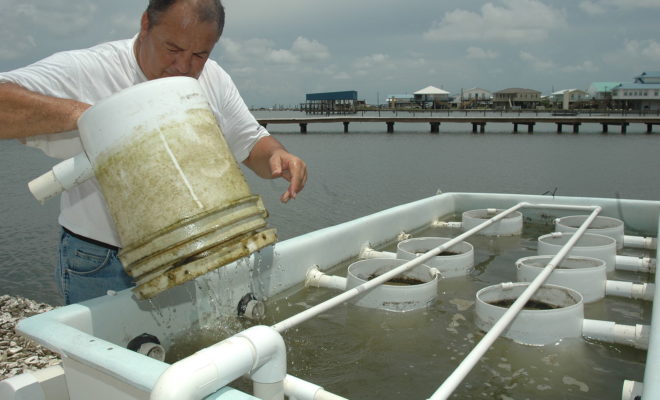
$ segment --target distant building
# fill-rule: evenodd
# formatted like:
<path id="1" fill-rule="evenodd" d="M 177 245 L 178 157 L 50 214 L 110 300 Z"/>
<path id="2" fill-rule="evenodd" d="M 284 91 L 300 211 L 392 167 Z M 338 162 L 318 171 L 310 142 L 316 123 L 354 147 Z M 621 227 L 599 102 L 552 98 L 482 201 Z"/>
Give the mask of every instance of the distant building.
<path id="1" fill-rule="evenodd" d="M 512 109 L 533 109 L 539 104 L 540 100 L 541 92 L 532 89 L 516 88 L 508 88 L 494 93 L 493 103 L 497 108 Z"/>
<path id="2" fill-rule="evenodd" d="M 644 72 L 635 78 L 634 83 L 647 84 L 660 84 L 660 71 L 655 71 L 653 72 Z"/>
<path id="3" fill-rule="evenodd" d="M 357 96 L 357 91 L 341 91 L 339 92 L 332 92 L 312 93 L 306 94 L 306 102 L 300 105 L 302 110 L 309 114 L 337 114 L 356 113 L 358 101 Z"/>
<path id="4" fill-rule="evenodd" d="M 609 101 L 611 98 L 611 93 L 612 89 L 620 85 L 622 82 L 593 82 L 587 90 L 588 95 L 595 101 Z"/>
<path id="5" fill-rule="evenodd" d="M 550 102 L 560 106 L 565 109 L 569 109 L 571 105 L 575 106 L 583 103 L 589 99 L 589 94 L 585 91 L 578 89 L 566 89 L 554 92 L 549 98 Z"/>
<path id="6" fill-rule="evenodd" d="M 415 96 L 410 94 L 395 94 L 393 95 L 388 95 L 386 100 L 388 104 L 388 107 L 393 108 L 404 108 L 411 107 L 415 105 Z"/>
<path id="7" fill-rule="evenodd" d="M 630 109 L 642 111 L 647 110 L 660 110 L 660 72 L 645 72 L 634 78 L 634 82 L 630 83 L 622 83 L 612 89 L 611 96 L 616 108 Z"/>
<path id="8" fill-rule="evenodd" d="M 493 95 L 490 91 L 483 89 L 474 87 L 476 88 L 466 89 L 468 90 L 462 90 L 461 94 L 457 96 L 452 100 L 452 104 L 456 107 L 461 108 L 468 108 L 487 107 L 492 104 Z"/>
<path id="9" fill-rule="evenodd" d="M 419 104 L 423 108 L 444 108 L 448 107 L 449 97 L 450 92 L 438 88 L 433 86 L 428 86 L 420 90 L 414 92 L 414 99 L 415 103 Z"/>

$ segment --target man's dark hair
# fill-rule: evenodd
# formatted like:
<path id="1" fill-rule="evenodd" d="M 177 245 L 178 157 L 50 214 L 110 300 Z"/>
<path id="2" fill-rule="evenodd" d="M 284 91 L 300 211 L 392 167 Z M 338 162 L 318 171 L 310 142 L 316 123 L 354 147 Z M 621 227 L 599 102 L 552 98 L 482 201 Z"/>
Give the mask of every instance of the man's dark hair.
<path id="1" fill-rule="evenodd" d="M 202 0 L 191 2 L 195 8 L 197 15 L 201 22 L 216 22 L 218 29 L 218 38 L 220 37 L 224 28 L 225 20 L 225 12 L 221 0 Z M 159 17 L 173 5 L 179 1 L 188 1 L 186 0 L 150 0 L 146 12 L 149 20 L 150 26 L 157 25 L 159 21 Z"/>

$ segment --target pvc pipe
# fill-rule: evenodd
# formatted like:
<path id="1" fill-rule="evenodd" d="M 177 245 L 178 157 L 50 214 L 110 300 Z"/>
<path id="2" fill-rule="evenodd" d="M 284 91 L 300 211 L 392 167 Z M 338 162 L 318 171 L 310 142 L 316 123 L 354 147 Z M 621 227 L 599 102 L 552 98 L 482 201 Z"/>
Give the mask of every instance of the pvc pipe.
<path id="1" fill-rule="evenodd" d="M 644 283 L 636 284 L 631 282 L 608 280 L 606 280 L 605 295 L 609 295 L 634 299 L 641 300 L 653 301 L 654 297 L 655 285 L 651 283 Z"/>
<path id="2" fill-rule="evenodd" d="M 348 400 L 345 398 L 326 391 L 320 386 L 303 380 L 288 374 L 284 380 L 284 389 L 285 393 L 289 398 L 289 400 Z"/>
<path id="3" fill-rule="evenodd" d="M 286 374 L 286 351 L 284 342 L 281 336 L 274 329 L 264 326 L 255 326 L 237 334 L 213 346 L 203 349 L 192 355 L 171 365 L 159 378 L 151 392 L 150 399 L 155 400 L 194 400 L 206 397 L 243 375 L 248 374 L 261 390 L 265 388 L 271 394 L 277 391 L 277 385 L 283 388 L 283 381 Z M 283 394 L 278 397 L 270 397 L 269 400 L 283 399 Z M 282 388 L 279 392 L 284 393 Z"/>
<path id="4" fill-rule="evenodd" d="M 649 338 L 651 327 L 648 325 L 627 325 L 617 324 L 611 321 L 602 321 L 598 320 L 584 319 L 583 324 L 583 336 L 605 342 L 632 346 L 638 349 L 647 350 L 649 345 Z"/>
<path id="5" fill-rule="evenodd" d="M 259 399 L 264 400 L 275 400 L 284 399 L 284 391 L 283 382 L 269 383 L 265 383 L 253 382 L 253 396 Z"/>
<path id="6" fill-rule="evenodd" d="M 615 269 L 620 270 L 636 272 L 655 273 L 656 265 L 655 260 L 647 257 L 642 258 L 638 257 L 616 255 Z"/>
<path id="7" fill-rule="evenodd" d="M 595 219 L 602 209 L 600 206 L 588 207 L 592 211 L 589 216 L 568 241 L 557 253 L 539 275 L 531 282 L 527 288 L 493 326 L 459 365 L 454 370 L 450 376 L 446 379 L 438 389 L 429 399 L 433 400 L 447 399 L 477 363 L 495 341 L 510 324 L 531 297 L 536 291 L 545 281 L 555 268 L 563 259 L 587 229 L 591 222 Z M 540 206 L 527 203 L 519 203 L 525 206 L 532 207 Z M 552 208 L 552 205 L 547 205 L 546 208 Z M 564 208 L 567 206 L 562 206 L 558 208 Z"/>
<path id="8" fill-rule="evenodd" d="M 364 259 L 381 258 L 396 259 L 398 255 L 394 252 L 378 251 L 373 249 L 369 247 L 364 247 L 360 253 L 359 258 Z"/>
<path id="9" fill-rule="evenodd" d="M 339 295 L 271 326 L 278 332 L 282 332 L 310 319 L 363 293 L 376 287 L 410 269 L 424 263 L 428 260 L 459 242 L 479 231 L 486 228 L 504 217 L 529 203 L 521 202 L 468 231 L 414 259 L 407 262 L 381 275 Z"/>
<path id="10" fill-rule="evenodd" d="M 305 287 L 320 287 L 341 290 L 346 290 L 347 280 L 345 277 L 333 276 L 325 274 L 319 270 L 318 266 L 315 266 L 308 271 L 306 277 L 305 283 Z"/>
<path id="11" fill-rule="evenodd" d="M 462 228 L 462 222 L 458 222 L 440 221 L 434 221 L 431 225 L 432 227 L 447 228 Z"/>
<path id="12" fill-rule="evenodd" d="M 632 236 L 624 235 L 624 247 L 638 248 L 645 249 L 657 249 L 657 238 L 650 237 Z"/>
<path id="13" fill-rule="evenodd" d="M 63 161 L 55 165 L 52 170 L 29 182 L 28 185 L 30 191 L 36 199 L 43 203 L 47 200 L 85 181 L 94 176 L 94 173 L 90 162 L 85 153 L 81 153 L 76 156 Z"/>
<path id="14" fill-rule="evenodd" d="M 643 383 L 629 380 L 624 381 L 621 400 L 632 400 L 641 399 L 642 397 L 644 385 Z"/>

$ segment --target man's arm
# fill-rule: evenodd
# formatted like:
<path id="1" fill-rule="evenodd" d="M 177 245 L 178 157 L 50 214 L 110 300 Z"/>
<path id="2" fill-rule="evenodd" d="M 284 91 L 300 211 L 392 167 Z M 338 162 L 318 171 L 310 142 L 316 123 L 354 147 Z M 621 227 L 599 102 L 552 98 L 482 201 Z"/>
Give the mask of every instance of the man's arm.
<path id="1" fill-rule="evenodd" d="M 296 197 L 297 193 L 303 189 L 307 180 L 307 167 L 304 161 L 296 156 L 288 152 L 281 143 L 271 136 L 265 136 L 258 140 L 254 146 L 244 164 L 254 171 L 259 176 L 266 179 L 272 179 L 281 177 L 287 180 L 290 184 L 287 190 L 279 199 L 285 203 L 290 199 Z"/>
<path id="2" fill-rule="evenodd" d="M 73 100 L 56 98 L 30 91 L 12 83 L 0 83 L 0 139 L 22 138 L 41 134 L 65 132 L 77 129 L 77 119 L 91 105 Z"/>

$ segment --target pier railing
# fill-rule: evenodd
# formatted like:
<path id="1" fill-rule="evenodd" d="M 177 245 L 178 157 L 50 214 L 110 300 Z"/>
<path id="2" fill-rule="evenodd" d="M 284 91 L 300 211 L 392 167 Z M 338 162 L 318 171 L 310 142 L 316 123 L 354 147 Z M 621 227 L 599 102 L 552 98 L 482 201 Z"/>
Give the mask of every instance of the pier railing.
<path id="1" fill-rule="evenodd" d="M 474 115 L 456 116 L 452 115 L 446 116 L 428 116 L 424 115 L 403 117 L 395 116 L 349 116 L 285 118 L 258 118 L 259 123 L 264 126 L 279 124 L 295 124 L 299 125 L 301 133 L 307 133 L 307 127 L 311 124 L 342 124 L 345 133 L 349 133 L 349 124 L 354 123 L 385 123 L 387 133 L 393 133 L 395 124 L 412 123 L 429 123 L 431 133 L 439 133 L 441 123 L 461 123 L 472 124 L 472 133 L 485 133 L 485 125 L 491 123 L 508 123 L 513 125 L 513 132 L 518 133 L 520 124 L 526 126 L 528 133 L 533 133 L 535 125 L 539 123 L 556 124 L 558 134 L 562 133 L 564 125 L 572 127 L 572 133 L 579 133 L 579 129 L 582 124 L 601 124 L 603 134 L 608 132 L 610 126 L 618 126 L 623 134 L 627 133 L 627 129 L 630 124 L 646 124 L 646 133 L 653 133 L 653 125 L 660 125 L 660 116 L 633 116 L 607 115 L 603 116 L 543 115 L 513 115 L 509 114 L 495 115 Z"/>

